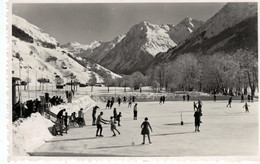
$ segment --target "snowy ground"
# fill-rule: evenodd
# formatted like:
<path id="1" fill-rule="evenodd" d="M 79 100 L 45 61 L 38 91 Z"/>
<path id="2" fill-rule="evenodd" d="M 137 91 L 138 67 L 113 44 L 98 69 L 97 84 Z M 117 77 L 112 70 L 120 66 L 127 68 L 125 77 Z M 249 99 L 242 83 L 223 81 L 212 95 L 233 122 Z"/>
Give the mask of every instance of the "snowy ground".
<path id="1" fill-rule="evenodd" d="M 87 126 L 80 128 L 72 128 L 63 136 L 57 136 L 50 140 L 30 154 L 37 156 L 128 156 L 170 156 L 174 157 L 183 156 L 257 156 L 258 154 L 258 102 L 250 103 L 250 113 L 245 113 L 243 106 L 244 104 L 238 101 L 234 101 L 231 108 L 226 108 L 226 101 L 220 101 L 216 102 L 208 101 L 203 101 L 203 114 L 201 128 L 201 132 L 194 132 L 194 122 L 192 102 L 172 101 L 161 105 L 157 102 L 138 102 L 138 120 L 133 120 L 132 117 L 133 116 L 132 109 L 128 108 L 126 104 L 116 105 L 118 112 L 122 112 L 122 125 L 117 129 L 122 133 L 113 138 L 109 125 L 103 125 L 103 138 L 99 137 L 95 138 L 96 127 L 91 125 L 91 109 L 86 112 L 86 120 Z M 144 117 L 148 117 L 153 130 L 151 134 L 152 145 L 148 145 L 146 139 L 146 145 L 141 146 L 142 139 L 140 126 L 144 119 Z M 97 103 L 101 108 L 96 112 L 104 111 L 104 119 L 109 119 L 114 110 L 104 110 L 105 103 Z M 183 116 L 184 125 L 180 126 L 180 112 Z"/>
<path id="2" fill-rule="evenodd" d="M 54 125 L 54 123 L 47 119 L 39 113 L 33 113 L 30 117 L 26 118 L 21 118 L 14 122 L 13 125 L 13 136 L 12 151 L 14 155 L 22 156 L 27 155 L 28 152 L 32 152 L 33 151 L 40 146 L 47 140 L 49 140 L 54 137 L 50 133 L 49 129 Z M 85 109 L 83 111 L 85 112 L 90 109 L 95 105 L 96 105 L 96 102 L 92 100 L 89 96 L 85 95 L 80 97 L 74 98 L 72 103 L 67 103 L 56 106 L 53 106 L 50 110 L 56 114 L 60 111 L 60 110 L 65 108 L 69 116 L 73 112 L 78 112 L 80 108 L 81 108 Z"/>

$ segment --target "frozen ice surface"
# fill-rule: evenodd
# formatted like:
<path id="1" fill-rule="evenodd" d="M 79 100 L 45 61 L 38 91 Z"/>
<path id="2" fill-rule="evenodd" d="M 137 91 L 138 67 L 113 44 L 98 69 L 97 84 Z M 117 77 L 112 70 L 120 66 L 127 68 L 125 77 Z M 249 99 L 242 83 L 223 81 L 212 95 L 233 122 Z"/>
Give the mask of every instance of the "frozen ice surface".
<path id="1" fill-rule="evenodd" d="M 223 101 L 214 102 L 212 101 L 203 101 L 202 115 L 202 123 L 200 128 L 201 132 L 194 132 L 193 102 L 172 101 L 161 105 L 157 102 L 138 102 L 138 120 L 133 120 L 133 108 L 127 108 L 127 104 L 121 104 L 120 108 L 116 102 L 115 106 L 118 112 L 122 112 L 121 126 L 116 128 L 122 133 L 113 138 L 109 125 L 103 125 L 103 133 L 104 137 L 95 137 L 96 131 L 96 127 L 91 125 L 91 110 L 86 111 L 86 120 L 87 126 L 80 128 L 71 128 L 65 136 L 57 136 L 47 142 L 36 150 L 32 155 L 67 156 L 157 156 L 170 156 L 174 157 L 183 156 L 254 156 L 258 155 L 258 102 L 249 103 L 249 107 L 250 113 L 245 113 L 244 104 L 238 101 L 234 101 L 231 108 L 226 108 L 227 102 Z M 146 144 L 141 146 L 142 140 L 141 130 L 140 125 L 147 116 L 153 129 L 151 136 L 152 145 L 149 145 L 146 137 Z M 104 109 L 105 103 L 98 103 L 101 109 L 97 110 L 97 115 L 101 111 L 105 112 L 103 118 L 108 120 L 113 114 L 113 110 Z M 183 117 L 184 125 L 180 125 L 181 120 L 180 117 L 181 112 Z"/>

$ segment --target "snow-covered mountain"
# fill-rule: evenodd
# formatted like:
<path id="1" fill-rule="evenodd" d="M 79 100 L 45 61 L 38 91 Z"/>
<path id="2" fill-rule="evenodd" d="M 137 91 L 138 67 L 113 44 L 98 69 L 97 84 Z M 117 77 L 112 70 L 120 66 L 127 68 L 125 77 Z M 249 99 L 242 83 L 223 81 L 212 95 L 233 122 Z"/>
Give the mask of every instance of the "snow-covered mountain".
<path id="1" fill-rule="evenodd" d="M 57 41 L 42 30 L 36 26 L 31 24 L 24 19 L 13 14 L 12 21 L 12 68 L 13 76 L 17 77 L 21 77 L 24 82 L 29 80 L 32 84 L 36 84 L 38 78 L 44 78 L 49 79 L 52 84 L 55 76 L 58 75 L 63 78 L 65 83 L 66 83 L 69 78 L 71 74 L 75 75 L 79 82 L 83 83 L 87 83 L 91 76 L 93 72 L 96 77 L 98 82 L 102 82 L 103 78 L 97 73 L 91 71 L 92 68 L 82 66 L 79 62 L 73 59 L 74 54 L 67 51 L 67 49 L 60 47 Z M 122 77 L 98 65 L 96 65 L 97 69 L 101 69 L 105 71 L 113 77 L 111 78 Z"/>
<path id="2" fill-rule="evenodd" d="M 93 50 L 101 45 L 101 42 L 95 41 L 93 42 L 92 43 L 88 45 L 84 45 L 80 43 L 76 42 L 70 43 L 68 43 L 64 45 L 61 46 L 69 51 L 69 52 L 74 53 L 81 53 L 86 51 L 90 53 L 94 51 Z"/>
<path id="3" fill-rule="evenodd" d="M 96 49 L 82 51 L 78 53 L 75 53 L 75 55 L 86 59 L 90 59 L 94 61 L 115 72 L 125 74 L 130 74 L 136 71 L 144 71 L 149 64 L 153 59 L 155 55 L 161 52 L 166 52 L 170 48 L 176 47 L 178 43 L 185 39 L 195 30 L 201 26 L 203 22 L 190 18 L 186 18 L 179 23 L 179 24 L 175 26 L 170 24 L 162 25 L 158 25 L 152 24 L 148 22 L 143 21 L 131 27 L 129 31 L 124 35 L 117 36 L 116 38 L 111 41 L 107 42 L 101 42 L 101 45 L 95 48 Z"/>
<path id="4" fill-rule="evenodd" d="M 190 35 L 192 33 L 196 30 L 203 25 L 204 22 L 194 19 L 188 17 L 186 18 L 185 18 L 179 23 L 175 26 L 170 29 L 168 33 L 169 33 L 171 39 L 177 44 L 186 40 Z"/>
<path id="5" fill-rule="evenodd" d="M 208 20 L 198 29 L 191 34 L 186 40 L 182 42 L 176 47 L 172 49 L 165 53 L 161 53 L 157 55 L 154 61 L 155 63 L 168 61 L 170 60 L 174 60 L 176 56 L 185 53 L 197 53 L 210 54 L 214 52 L 219 51 L 233 52 L 239 49 L 244 49 L 249 48 L 257 51 L 257 34 L 258 36 L 257 27 L 257 3 L 227 3 L 223 8 L 218 11 L 215 15 Z"/>
<path id="6" fill-rule="evenodd" d="M 98 63 L 100 63 L 100 62 L 106 55 L 106 54 L 110 52 L 110 50 L 114 48 L 116 44 L 117 44 L 126 36 L 124 35 L 120 35 L 118 36 L 111 41 L 105 42 L 101 42 L 100 46 L 96 47 L 93 51 L 89 51 L 87 50 L 77 54 L 77 56 L 79 56 L 86 59 L 89 59 Z"/>

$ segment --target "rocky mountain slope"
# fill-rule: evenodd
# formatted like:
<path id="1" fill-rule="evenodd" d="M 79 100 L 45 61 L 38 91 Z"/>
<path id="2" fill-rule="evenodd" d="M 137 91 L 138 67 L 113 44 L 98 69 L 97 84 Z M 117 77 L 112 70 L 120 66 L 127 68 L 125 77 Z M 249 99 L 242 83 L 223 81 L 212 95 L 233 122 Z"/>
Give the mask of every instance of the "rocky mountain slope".
<path id="1" fill-rule="evenodd" d="M 176 56 L 185 53 L 191 53 L 210 54 L 218 51 L 233 52 L 240 48 L 244 49 L 248 48 L 257 51 L 257 3 L 227 3 L 224 7 L 197 30 L 193 33 L 183 42 L 176 47 L 171 49 L 165 53 L 161 53 L 157 55 L 154 61 L 155 63 L 166 62 L 164 61 L 174 60 Z"/>

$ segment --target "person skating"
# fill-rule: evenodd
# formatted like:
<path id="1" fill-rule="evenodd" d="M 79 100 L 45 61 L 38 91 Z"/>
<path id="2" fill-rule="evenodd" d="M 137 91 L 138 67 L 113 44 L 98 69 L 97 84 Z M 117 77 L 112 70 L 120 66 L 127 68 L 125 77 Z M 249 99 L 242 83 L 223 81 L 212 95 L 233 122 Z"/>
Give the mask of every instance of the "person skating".
<path id="1" fill-rule="evenodd" d="M 114 108 L 113 113 L 114 123 L 116 123 L 116 120 L 117 112 L 116 108 Z"/>
<path id="2" fill-rule="evenodd" d="M 195 133 L 196 131 L 200 132 L 199 127 L 200 127 L 201 119 L 200 121 L 202 114 L 202 113 L 197 110 L 194 114 L 195 120 Z"/>
<path id="3" fill-rule="evenodd" d="M 230 97 L 228 101 L 228 103 L 226 107 L 228 107 L 228 105 L 231 109 L 232 97 Z"/>
<path id="4" fill-rule="evenodd" d="M 107 101 L 106 108 L 104 109 L 109 109 L 110 108 L 110 104 L 111 102 L 109 98 Z"/>
<path id="5" fill-rule="evenodd" d="M 150 139 L 150 134 L 149 127 L 152 133 L 153 132 L 152 128 L 149 122 L 148 123 L 148 119 L 146 116 L 145 119 L 143 123 L 141 124 L 142 132 L 141 130 L 141 135 L 143 135 L 143 143 L 141 144 L 145 144 L 145 135 L 149 136 L 148 137 L 149 143 L 150 145 L 152 143 Z"/>
<path id="6" fill-rule="evenodd" d="M 189 102 L 190 96 L 191 95 L 187 94 L 187 102 Z"/>
<path id="7" fill-rule="evenodd" d="M 96 110 L 100 107 L 96 106 L 94 108 L 93 106 L 92 117 L 92 124 L 93 126 L 96 125 Z"/>
<path id="8" fill-rule="evenodd" d="M 134 115 L 133 119 L 136 120 L 137 120 L 137 111 L 138 113 L 137 108 L 137 103 L 135 103 L 133 112 L 134 114 Z"/>
<path id="9" fill-rule="evenodd" d="M 117 123 L 118 121 L 118 126 L 122 126 L 120 124 L 121 118 L 119 117 L 123 117 L 122 116 L 120 111 L 119 113 L 116 117 Z"/>
<path id="10" fill-rule="evenodd" d="M 111 131 L 113 132 L 113 136 L 117 136 L 116 135 L 114 131 L 115 129 L 118 133 L 119 135 L 120 133 L 117 129 L 115 124 L 113 120 L 113 116 L 110 117 L 110 122 L 109 122 L 111 126 Z"/>
<path id="11" fill-rule="evenodd" d="M 112 109 L 114 102 L 114 97 L 112 97 L 112 100 L 110 102 L 110 109 Z"/>
<path id="12" fill-rule="evenodd" d="M 120 106 L 121 102 L 121 98 L 119 96 L 117 100 L 118 102 L 118 106 Z"/>
<path id="13" fill-rule="evenodd" d="M 242 107 L 245 108 L 245 112 L 248 113 L 249 113 L 249 109 L 248 108 L 249 106 L 246 102 L 245 105 Z"/>
<path id="14" fill-rule="evenodd" d="M 105 122 L 110 122 L 106 120 L 105 120 L 102 118 L 103 112 L 100 112 L 100 113 L 97 118 L 96 124 L 97 126 L 96 137 L 99 137 L 97 136 L 103 137 L 102 132 L 102 128 L 103 130 L 101 123 L 108 124 Z M 98 132 L 100 132 L 99 136 L 98 133 Z"/>
<path id="15" fill-rule="evenodd" d="M 185 95 L 183 95 L 183 102 L 185 102 Z"/>

